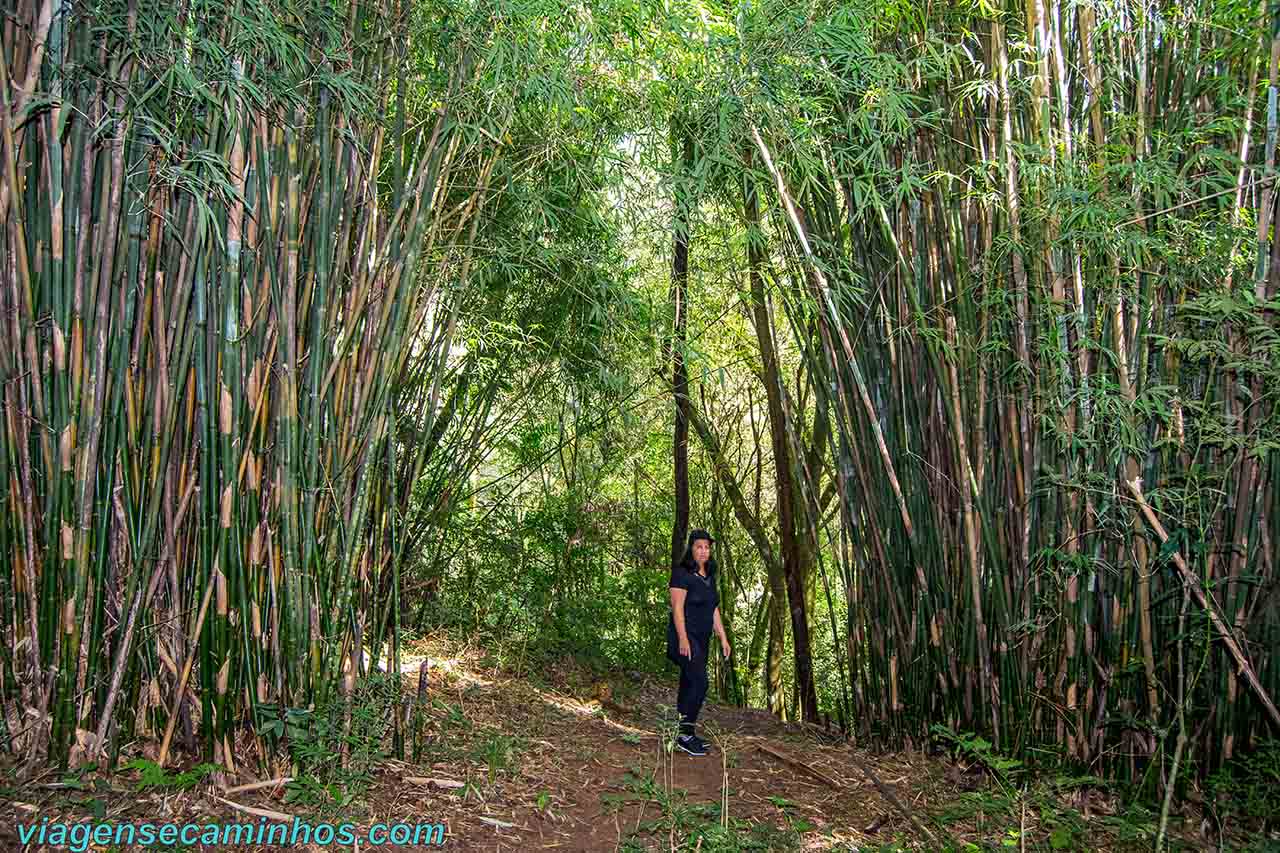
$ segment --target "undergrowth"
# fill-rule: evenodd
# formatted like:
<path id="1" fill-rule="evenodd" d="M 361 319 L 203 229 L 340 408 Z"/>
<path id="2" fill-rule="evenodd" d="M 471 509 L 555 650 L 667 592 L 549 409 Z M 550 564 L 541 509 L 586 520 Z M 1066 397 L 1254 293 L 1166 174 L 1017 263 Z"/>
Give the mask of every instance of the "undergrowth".
<path id="1" fill-rule="evenodd" d="M 656 843 L 663 850 L 673 835 L 684 849 L 699 849 L 708 853 L 736 853 L 748 851 L 799 851 L 802 846 L 801 833 L 813 828 L 809 823 L 793 815 L 785 800 L 780 808 L 785 816 L 783 827 L 723 815 L 721 805 L 713 802 L 691 802 L 687 790 L 664 785 L 652 775 L 643 776 L 631 771 L 623 776 L 627 794 L 602 794 L 602 804 L 607 808 L 618 808 L 624 803 L 637 800 L 656 806 L 656 815 L 643 819 L 621 839 L 619 850 L 628 853 L 653 850 Z"/>
<path id="2" fill-rule="evenodd" d="M 1065 765 L 1035 766 L 998 752 L 990 741 L 971 732 L 957 732 L 937 724 L 931 730 L 936 740 L 945 746 L 952 759 L 978 773 L 967 782 L 974 790 L 963 790 L 941 805 L 934 815 L 942 826 L 970 824 L 987 842 L 965 842 L 944 849 L 962 851 L 1008 850 L 1083 851 L 1096 849 L 1151 850 L 1159 832 L 1160 808 L 1139 786 L 1112 783 L 1093 775 L 1074 773 Z M 1280 839 L 1268 838 L 1280 824 L 1280 742 L 1270 741 L 1249 755 L 1237 759 L 1207 779 L 1204 814 L 1217 824 L 1215 847 L 1221 853 L 1280 853 Z M 1204 850 L 1203 822 L 1191 818 L 1195 811 L 1170 815 L 1170 827 L 1195 835 L 1193 841 L 1170 834 L 1167 849 L 1174 851 Z M 1092 799 L 1099 813 L 1087 816 L 1073 803 Z M 887 853 L 908 848 L 889 843 L 874 849 Z"/>
<path id="3" fill-rule="evenodd" d="M 294 765 L 293 780 L 287 784 L 284 802 L 309 808 L 318 815 L 346 813 L 372 786 L 375 768 L 389 755 L 388 737 L 394 704 L 400 695 L 397 678 L 374 672 L 357 682 L 350 697 L 338 695 L 312 709 L 284 707 L 272 704 L 260 704 L 255 707 L 258 722 L 257 731 L 271 746 L 286 749 Z"/>

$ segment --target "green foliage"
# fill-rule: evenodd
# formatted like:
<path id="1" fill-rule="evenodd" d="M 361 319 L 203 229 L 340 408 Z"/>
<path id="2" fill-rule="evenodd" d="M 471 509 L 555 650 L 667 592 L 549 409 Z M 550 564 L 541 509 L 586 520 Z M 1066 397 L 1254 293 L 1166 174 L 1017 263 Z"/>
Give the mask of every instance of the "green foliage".
<path id="1" fill-rule="evenodd" d="M 519 754 L 525 745 L 521 739 L 503 732 L 496 731 L 489 733 L 472 747 L 472 757 L 486 766 L 488 783 L 493 784 L 499 773 L 512 774 L 518 766 Z"/>
<path id="2" fill-rule="evenodd" d="M 1280 828 L 1280 740 L 1270 739 L 1262 742 L 1256 750 L 1236 758 L 1221 769 L 1210 775 L 1206 782 L 1206 792 L 1212 813 L 1219 822 L 1227 824 L 1243 821 L 1263 832 Z"/>
<path id="3" fill-rule="evenodd" d="M 5 24 L 17 34 L 4 61 L 31 77 L 17 121 L 6 124 L 9 176 L 0 210 L 0 256 L 24 260 L 6 271 L 7 289 L 25 294 L 3 343 L 3 406 L 21 414 L 5 428 L 1 479 L 8 490 L 20 459 L 36 459 L 0 512 L 0 550 L 28 545 L 25 584 L 7 563 L 0 578 L 7 629 L 23 633 L 27 659 L 5 658 L 4 678 L 26 690 L 24 671 L 59 673 L 38 703 L 53 723 L 26 729 L 28 753 L 65 767 L 81 723 L 128 742 L 142 728 L 165 728 L 168 703 L 144 699 L 174 666 L 165 650 L 199 650 L 189 687 L 202 705 L 200 743 L 232 743 L 239 725 L 257 725 L 273 744 L 294 740 L 295 729 L 328 725 L 295 711 L 259 712 L 254 703 L 324 707 L 339 690 L 345 653 L 367 640 L 374 655 L 397 644 L 402 567 L 442 508 L 412 499 L 423 471 L 440 484 L 466 480 L 478 454 L 452 452 L 485 414 L 503 355 L 467 371 L 452 359 L 464 342 L 456 320 L 499 275 L 472 263 L 479 255 L 524 258 L 492 247 L 504 234 L 530 248 L 547 232 L 520 218 L 522 200 L 576 223 L 572 240 L 561 241 L 515 283 L 529 293 L 532 278 L 565 280 L 558 307 L 571 307 L 579 325 L 549 330 L 576 357 L 589 307 L 610 297 L 612 251 L 595 209 L 600 187 L 589 169 L 576 181 L 545 180 L 570 159 L 560 134 L 537 138 L 547 101 L 572 102 L 575 28 L 544 5 L 510 10 L 486 3 L 244 2 L 103 0 L 100 4 L 7 4 Z M 108 568 L 128 630 L 110 631 L 101 589 Z M 149 568 L 166 559 L 177 566 L 157 596 Z M 449 390 L 456 421 L 433 408 L 440 388 Z M 60 462 L 41 450 L 53 434 L 65 436 Z M 510 308 L 532 315 L 536 299 L 512 299 Z M 120 686 L 83 694 L 84 683 Z M 518 200 L 493 217 L 508 192 Z M 31 343 L 20 353 L 10 331 Z M 217 587 L 207 610 L 200 595 Z M 195 636 L 196 611 L 208 613 Z"/>
<path id="4" fill-rule="evenodd" d="M 639 799 L 658 806 L 658 816 L 640 821 L 638 827 L 624 836 L 622 850 L 645 850 L 647 839 L 667 839 L 672 832 L 688 844 L 716 853 L 737 853 L 741 851 L 798 851 L 802 849 L 801 833 L 813 829 L 805 820 L 784 814 L 784 826 L 780 828 L 767 823 L 758 823 L 730 817 L 726 824 L 722 819 L 720 803 L 694 803 L 689 801 L 687 792 L 677 788 L 667 789 L 653 778 L 628 774 L 625 780 L 629 795 L 602 795 L 602 802 L 608 805 Z"/>
<path id="5" fill-rule="evenodd" d="M 221 769 L 218 765 L 202 763 L 188 770 L 172 773 L 149 759 L 139 758 L 127 762 L 123 767 L 138 770 L 141 774 L 135 790 L 144 791 L 152 788 L 171 789 L 179 791 L 189 790 L 200 783 L 211 774 Z"/>
<path id="6" fill-rule="evenodd" d="M 1158 834 L 1159 812 L 1137 801 L 1127 802 L 1124 809 L 1120 814 L 1103 816 L 1097 819 L 1098 825 L 1103 828 L 1122 845 L 1129 845 L 1145 849 L 1150 847 Z"/>
<path id="7" fill-rule="evenodd" d="M 944 824 L 954 826 L 962 823 L 971 825 L 986 839 L 981 846 L 963 847 L 958 849 L 991 850 L 1023 849 L 1042 851 L 1083 851 L 1093 849 L 1104 837 L 1125 846 L 1142 842 L 1149 844 L 1154 837 L 1154 825 L 1150 821 L 1151 813 L 1141 810 L 1127 810 L 1122 815 L 1087 818 L 1063 799 L 1052 784 L 1037 782 L 1020 791 L 986 790 L 963 792 L 945 803 L 937 816 Z"/>
<path id="8" fill-rule="evenodd" d="M 89 786 L 84 777 L 88 774 L 92 773 L 99 767 L 95 761 L 90 763 L 69 769 L 65 772 L 60 780 L 60 784 L 71 790 L 83 791 Z"/>
<path id="9" fill-rule="evenodd" d="M 948 727 L 936 723 L 930 730 L 936 738 L 950 745 L 955 754 L 979 763 L 996 775 L 1005 786 L 1012 784 L 1015 776 L 1025 771 L 1024 764 L 1021 760 L 998 754 L 990 741 L 972 732 L 956 733 Z"/>
<path id="10" fill-rule="evenodd" d="M 296 767 L 293 781 L 286 787 L 285 802 L 305 804 L 323 812 L 340 811 L 354 801 L 371 784 L 376 764 L 389 753 L 387 739 L 394 707 L 399 697 L 399 680 L 378 672 L 357 681 L 350 698 L 335 696 L 312 711 L 304 709 L 280 709 L 274 706 L 258 706 L 260 717 L 258 731 L 270 738 L 285 737 L 287 747 Z"/>
<path id="11" fill-rule="evenodd" d="M 256 732 L 266 738 L 273 744 L 284 738 L 301 741 L 307 738 L 314 711 L 308 708 L 283 708 L 273 703 L 260 703 L 254 706 L 255 716 L 257 720 Z"/>

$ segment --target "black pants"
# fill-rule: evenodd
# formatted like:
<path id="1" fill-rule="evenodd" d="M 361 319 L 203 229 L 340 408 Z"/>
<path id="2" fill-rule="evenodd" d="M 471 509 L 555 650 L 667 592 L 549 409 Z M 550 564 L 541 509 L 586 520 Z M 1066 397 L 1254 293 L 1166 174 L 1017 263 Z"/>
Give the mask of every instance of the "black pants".
<path id="1" fill-rule="evenodd" d="M 668 656 L 680 669 L 680 673 L 677 697 L 677 707 L 681 720 L 681 734 L 692 734 L 709 687 L 707 668 L 710 636 L 699 636 L 689 635 L 691 656 L 687 657 L 679 654 L 677 641 L 669 643 Z"/>

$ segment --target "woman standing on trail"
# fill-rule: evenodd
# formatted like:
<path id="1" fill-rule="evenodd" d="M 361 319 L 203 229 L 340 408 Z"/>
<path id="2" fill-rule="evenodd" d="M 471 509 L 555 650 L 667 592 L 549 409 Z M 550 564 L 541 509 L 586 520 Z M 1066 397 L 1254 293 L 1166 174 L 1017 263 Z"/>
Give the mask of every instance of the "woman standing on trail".
<path id="1" fill-rule="evenodd" d="M 719 611 L 715 561 L 710 557 L 713 539 L 705 530 L 695 529 L 690 534 L 685 553 L 679 564 L 673 567 L 669 584 L 671 611 L 667 633 L 667 657 L 681 668 L 676 707 L 680 715 L 680 732 L 675 745 L 690 755 L 706 755 L 706 745 L 695 733 L 695 725 L 708 689 L 707 665 L 710 639 L 713 631 L 719 639 L 724 656 L 729 657 L 730 648 Z"/>

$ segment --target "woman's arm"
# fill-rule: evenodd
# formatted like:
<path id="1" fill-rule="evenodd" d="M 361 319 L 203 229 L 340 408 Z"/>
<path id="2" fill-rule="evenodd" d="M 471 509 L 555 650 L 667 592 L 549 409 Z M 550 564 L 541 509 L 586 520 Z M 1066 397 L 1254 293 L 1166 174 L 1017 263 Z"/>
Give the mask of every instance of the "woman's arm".
<path id="1" fill-rule="evenodd" d="M 691 650 L 685 624 L 684 604 L 688 593 L 686 589 L 678 587 L 669 587 L 673 618 L 678 640 L 678 651 L 680 655 L 691 658 Z"/>
<path id="2" fill-rule="evenodd" d="M 723 624 L 718 605 L 713 613 L 713 628 L 715 633 L 720 639 L 723 653 L 726 658 L 730 655 L 730 645 Z"/>

